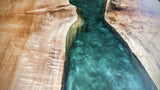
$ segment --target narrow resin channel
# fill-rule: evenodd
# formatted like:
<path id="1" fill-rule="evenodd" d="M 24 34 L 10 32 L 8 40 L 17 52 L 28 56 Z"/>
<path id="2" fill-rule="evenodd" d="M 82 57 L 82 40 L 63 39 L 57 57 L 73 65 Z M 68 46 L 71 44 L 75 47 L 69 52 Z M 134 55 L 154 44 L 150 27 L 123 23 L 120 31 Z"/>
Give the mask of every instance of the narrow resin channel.
<path id="1" fill-rule="evenodd" d="M 148 75 L 143 67 L 136 57 L 133 55 L 125 42 L 116 32 L 105 20 L 104 17 L 106 1 L 104 0 L 70 0 L 70 3 L 76 6 L 77 6 L 78 20 L 73 24 L 68 32 L 67 37 L 66 48 L 66 59 L 65 68 L 63 79 L 62 90 L 157 90 L 156 86 L 155 85 Z"/>

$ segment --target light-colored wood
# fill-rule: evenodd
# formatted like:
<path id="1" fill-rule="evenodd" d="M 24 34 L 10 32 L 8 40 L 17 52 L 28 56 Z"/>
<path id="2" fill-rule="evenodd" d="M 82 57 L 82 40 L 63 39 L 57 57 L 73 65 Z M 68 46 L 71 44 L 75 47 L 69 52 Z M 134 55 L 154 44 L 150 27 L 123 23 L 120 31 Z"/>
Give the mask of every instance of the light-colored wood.
<path id="1" fill-rule="evenodd" d="M 62 79 L 63 73 L 63 67 L 65 59 L 65 43 L 66 35 L 67 31 L 71 25 L 76 19 L 76 8 L 69 4 L 68 0 L 6 0 L 0 0 L 0 57 L 0 90 L 60 90 L 61 86 Z"/>
<path id="2" fill-rule="evenodd" d="M 129 6 L 127 8 L 119 7 L 122 8 L 118 10 L 111 9 L 111 11 L 107 13 L 106 14 L 106 19 L 117 31 L 129 45 L 133 53 L 138 57 L 140 61 L 143 65 L 150 76 L 155 83 L 158 89 L 160 89 L 160 30 L 160 2 L 157 0 L 121 0 L 123 5 Z"/>

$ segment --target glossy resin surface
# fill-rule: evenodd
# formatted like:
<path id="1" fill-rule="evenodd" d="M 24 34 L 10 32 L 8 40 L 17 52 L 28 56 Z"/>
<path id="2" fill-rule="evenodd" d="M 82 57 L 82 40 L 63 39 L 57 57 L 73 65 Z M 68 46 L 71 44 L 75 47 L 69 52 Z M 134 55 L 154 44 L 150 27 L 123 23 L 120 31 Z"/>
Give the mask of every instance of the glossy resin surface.
<path id="1" fill-rule="evenodd" d="M 136 57 L 132 54 L 128 46 L 114 30 L 114 29 L 107 24 L 104 19 L 104 14 L 106 1 L 104 0 L 70 0 L 70 3 L 78 7 L 77 11 L 80 16 L 81 14 L 81 19 L 84 21 L 82 26 L 80 27 L 80 31 L 82 32 L 78 33 L 73 41 L 71 49 L 67 52 L 67 54 L 64 78 L 63 85 L 62 89 L 65 90 L 157 90 L 157 89 L 153 82 L 148 75 L 143 67 L 139 62 Z M 72 36 L 71 32 L 70 30 L 67 36 L 67 37 Z M 69 41 L 68 39 L 67 42 Z"/>

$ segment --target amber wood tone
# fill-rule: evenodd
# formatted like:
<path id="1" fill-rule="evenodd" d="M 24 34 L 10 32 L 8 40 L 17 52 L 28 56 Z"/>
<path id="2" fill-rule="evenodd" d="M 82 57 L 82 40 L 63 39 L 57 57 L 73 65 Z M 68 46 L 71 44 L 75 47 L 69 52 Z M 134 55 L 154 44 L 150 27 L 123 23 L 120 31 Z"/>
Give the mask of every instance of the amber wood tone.
<path id="1" fill-rule="evenodd" d="M 138 58 L 143 65 L 153 81 L 156 85 L 159 90 L 160 88 L 160 30 L 160 2 L 157 0 L 121 0 L 120 6 L 112 6 L 106 13 L 106 21 L 108 21 L 117 31 L 129 45 L 132 51 Z M 109 0 L 112 1 L 114 0 Z"/>
<path id="2" fill-rule="evenodd" d="M 75 7 L 71 6 L 67 0 L 0 0 L 0 90 L 60 90 L 63 72 L 63 67 L 65 59 L 65 38 L 67 31 L 71 25 L 76 19 L 76 11 Z"/>

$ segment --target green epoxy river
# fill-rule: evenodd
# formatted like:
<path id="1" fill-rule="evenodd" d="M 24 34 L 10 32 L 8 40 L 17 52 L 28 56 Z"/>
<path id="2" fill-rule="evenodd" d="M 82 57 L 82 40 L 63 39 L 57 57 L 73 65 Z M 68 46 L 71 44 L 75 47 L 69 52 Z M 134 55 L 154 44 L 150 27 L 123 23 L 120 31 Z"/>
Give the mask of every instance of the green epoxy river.
<path id="1" fill-rule="evenodd" d="M 137 59 L 131 52 L 127 45 L 121 38 L 114 30 L 114 29 L 107 24 L 104 19 L 105 6 L 106 2 L 105 0 L 70 0 L 70 3 L 78 7 L 77 12 L 79 16 L 77 21 L 72 25 L 67 35 L 67 41 L 66 45 L 67 49 L 66 58 L 65 70 L 63 80 L 62 90 L 157 90 L 156 86 L 155 85 L 148 75 L 143 67 L 139 62 Z"/>

